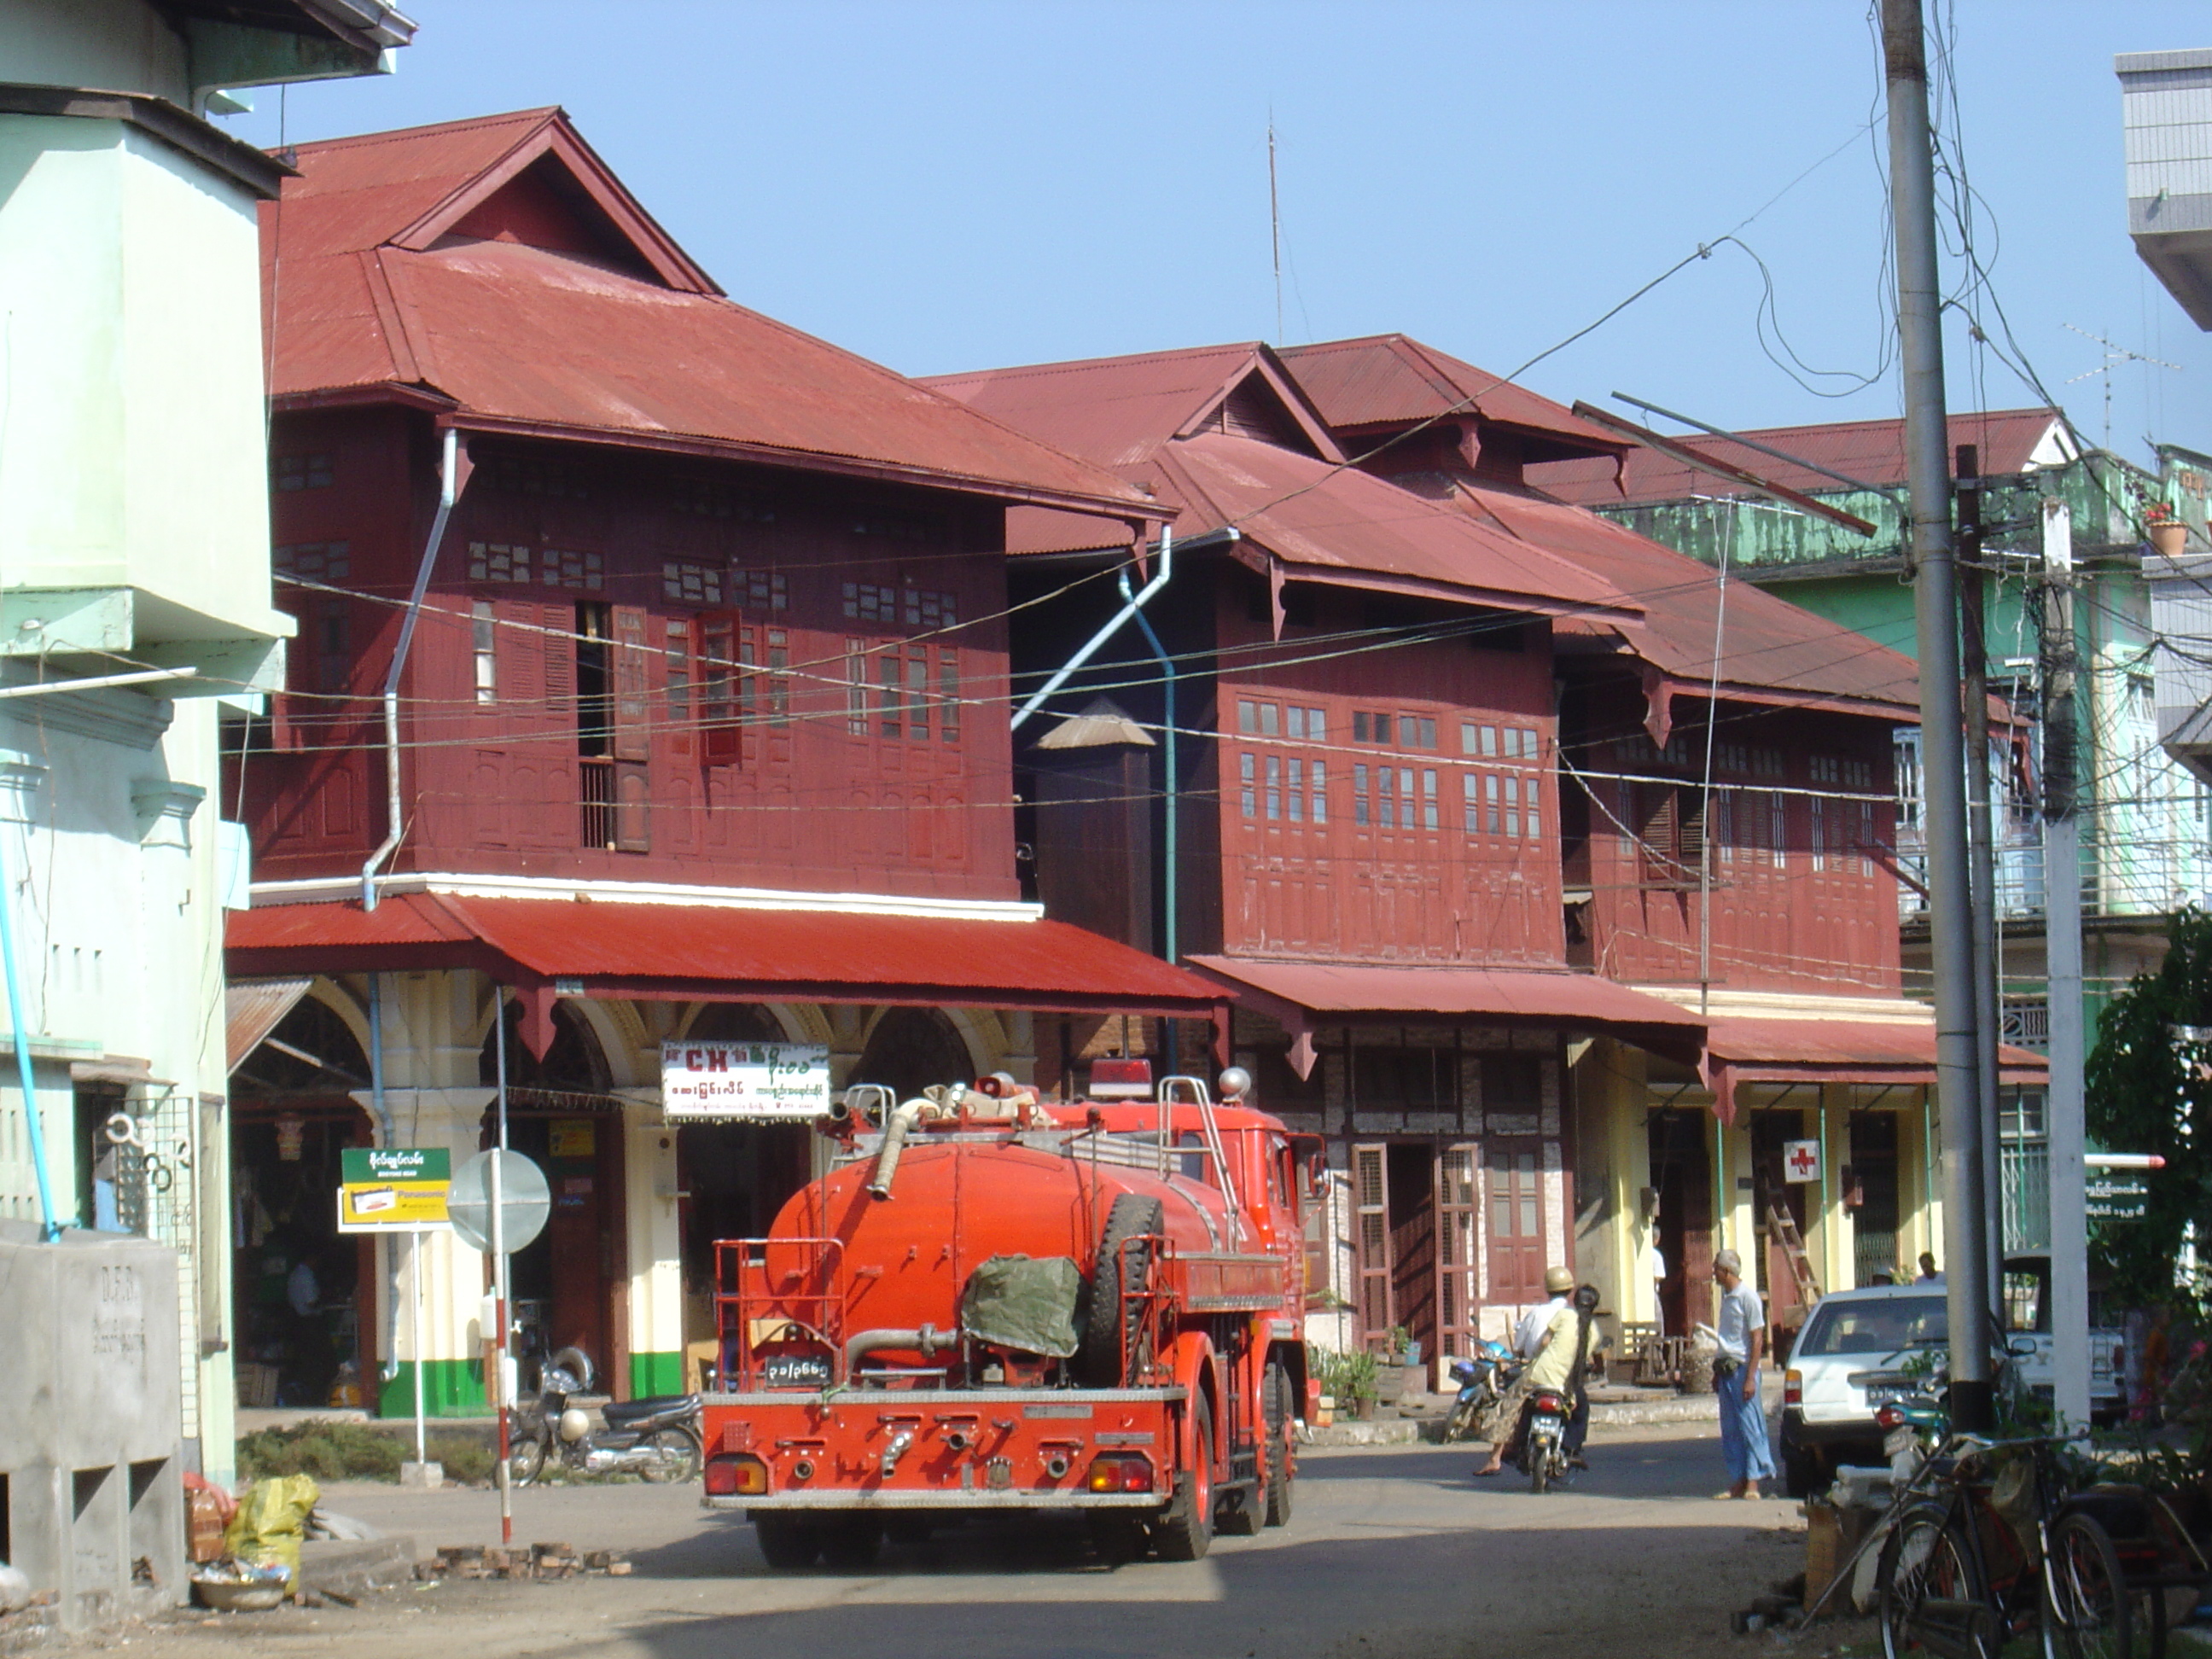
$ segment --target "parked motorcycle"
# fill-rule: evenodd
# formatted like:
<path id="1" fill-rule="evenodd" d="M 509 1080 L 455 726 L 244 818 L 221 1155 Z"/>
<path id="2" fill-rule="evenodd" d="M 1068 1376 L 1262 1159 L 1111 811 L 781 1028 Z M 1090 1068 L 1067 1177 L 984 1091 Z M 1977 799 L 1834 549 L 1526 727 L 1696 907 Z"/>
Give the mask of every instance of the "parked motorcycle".
<path id="1" fill-rule="evenodd" d="M 1571 1465 L 1565 1444 L 1570 1410 L 1565 1391 L 1540 1388 L 1529 1400 L 1528 1424 L 1521 1450 L 1520 1467 L 1529 1477 L 1531 1493 L 1540 1495 L 1564 1483 Z"/>
<path id="2" fill-rule="evenodd" d="M 653 1483 L 687 1482 L 698 1477 L 702 1461 L 698 1395 L 659 1396 L 601 1407 L 602 1428 L 593 1429 L 589 1411 L 570 1403 L 572 1397 L 588 1394 L 594 1378 L 591 1361 L 579 1350 L 570 1346 L 554 1355 L 542 1368 L 538 1397 L 519 1407 L 510 1442 L 509 1477 L 514 1486 L 531 1486 L 551 1462 L 583 1474 L 635 1474 Z"/>
<path id="3" fill-rule="evenodd" d="M 1443 1438 L 1449 1443 L 1475 1439 L 1475 1425 L 1485 1412 L 1501 1397 L 1519 1370 L 1510 1349 L 1495 1340 L 1484 1342 L 1473 1358 L 1453 1360 L 1448 1370 L 1457 1386 L 1457 1395 L 1446 1421 Z"/>

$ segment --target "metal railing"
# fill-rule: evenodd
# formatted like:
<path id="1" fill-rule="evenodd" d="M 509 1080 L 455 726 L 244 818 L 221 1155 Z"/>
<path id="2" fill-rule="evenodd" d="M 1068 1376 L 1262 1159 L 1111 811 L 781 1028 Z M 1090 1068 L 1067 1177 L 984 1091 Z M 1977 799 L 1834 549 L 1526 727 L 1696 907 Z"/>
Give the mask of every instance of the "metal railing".
<path id="1" fill-rule="evenodd" d="M 582 847 L 613 850 L 617 844 L 617 811 L 613 763 L 603 757 L 578 757 L 580 811 L 580 838 Z"/>

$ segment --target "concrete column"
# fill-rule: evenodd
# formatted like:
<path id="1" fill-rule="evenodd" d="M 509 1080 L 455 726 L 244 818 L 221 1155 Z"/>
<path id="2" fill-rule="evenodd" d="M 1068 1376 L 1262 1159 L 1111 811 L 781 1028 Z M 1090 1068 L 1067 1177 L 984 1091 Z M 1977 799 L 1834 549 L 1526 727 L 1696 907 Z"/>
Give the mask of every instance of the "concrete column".
<path id="1" fill-rule="evenodd" d="M 661 1121 L 658 1102 L 629 1105 L 624 1114 L 629 1251 L 630 1384 L 633 1397 L 681 1392 L 684 1386 L 683 1348 L 684 1302 L 676 1131 Z"/>
<path id="2" fill-rule="evenodd" d="M 1576 1169 L 1574 1260 L 1578 1278 L 1598 1285 L 1603 1306 L 1622 1322 L 1647 1322 L 1656 1319 L 1656 1296 L 1644 1268 L 1655 1228 L 1642 1197 L 1650 1183 L 1649 1140 L 1644 1124 L 1650 1105 L 1643 1052 L 1601 1036 L 1569 1046 L 1569 1071 L 1575 1120 Z"/>

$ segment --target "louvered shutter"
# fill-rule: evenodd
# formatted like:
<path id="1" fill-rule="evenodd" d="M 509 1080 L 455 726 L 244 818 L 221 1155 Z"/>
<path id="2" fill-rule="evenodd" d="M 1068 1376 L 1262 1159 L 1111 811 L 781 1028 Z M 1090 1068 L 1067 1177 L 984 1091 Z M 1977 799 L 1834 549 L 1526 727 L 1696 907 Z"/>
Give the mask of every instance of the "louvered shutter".
<path id="1" fill-rule="evenodd" d="M 1362 1343 L 1384 1339 L 1395 1323 L 1386 1147 L 1382 1143 L 1355 1144 L 1351 1150 L 1358 1283 L 1358 1311 Z"/>
<path id="2" fill-rule="evenodd" d="M 647 636 L 647 614 L 641 607 L 614 606 L 611 611 L 611 752 L 617 762 L 645 763 L 650 759 L 652 730 L 650 663 Z"/>

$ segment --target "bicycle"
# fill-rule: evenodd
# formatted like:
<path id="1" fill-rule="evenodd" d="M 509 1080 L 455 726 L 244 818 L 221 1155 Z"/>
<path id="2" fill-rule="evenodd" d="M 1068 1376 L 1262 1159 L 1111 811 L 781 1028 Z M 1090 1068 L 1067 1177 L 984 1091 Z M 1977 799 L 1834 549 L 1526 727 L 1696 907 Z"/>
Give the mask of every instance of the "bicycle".
<path id="1" fill-rule="evenodd" d="M 1918 1650 L 1944 1659 L 1996 1659 L 2014 1637 L 2036 1630 L 2045 1659 L 2134 1659 L 2134 1608 L 2147 1605 L 2150 1649 L 2163 1645 L 2163 1607 L 2137 1601 L 2109 1533 L 2084 1499 L 2069 1490 L 2057 1455 L 2063 1438 L 2047 1436 L 2002 1440 L 1954 1432 L 1914 1476 L 1900 1497 L 1877 1567 L 1877 1614 L 1886 1659 Z"/>

